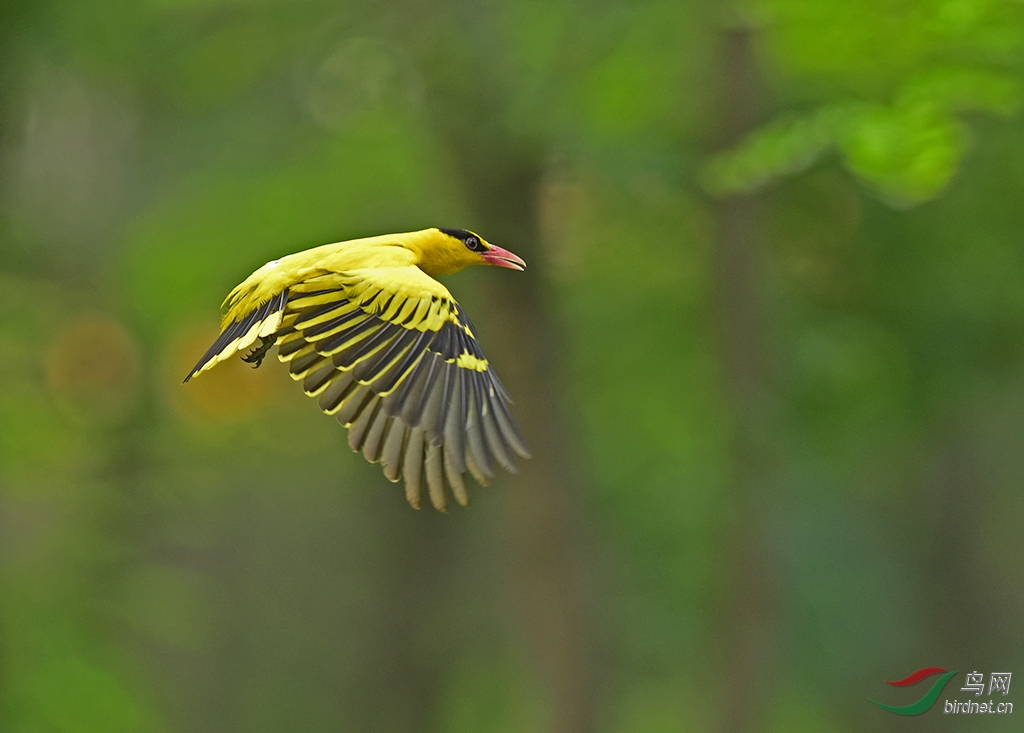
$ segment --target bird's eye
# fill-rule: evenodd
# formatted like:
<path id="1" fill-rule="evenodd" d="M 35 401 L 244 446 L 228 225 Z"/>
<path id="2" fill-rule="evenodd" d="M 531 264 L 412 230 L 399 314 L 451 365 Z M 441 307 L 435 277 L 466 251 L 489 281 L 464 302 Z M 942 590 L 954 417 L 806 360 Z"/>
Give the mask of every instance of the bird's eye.
<path id="1" fill-rule="evenodd" d="M 479 239 L 474 236 L 469 236 L 464 241 L 466 245 L 471 251 L 478 252 L 483 250 L 484 248 Z"/>

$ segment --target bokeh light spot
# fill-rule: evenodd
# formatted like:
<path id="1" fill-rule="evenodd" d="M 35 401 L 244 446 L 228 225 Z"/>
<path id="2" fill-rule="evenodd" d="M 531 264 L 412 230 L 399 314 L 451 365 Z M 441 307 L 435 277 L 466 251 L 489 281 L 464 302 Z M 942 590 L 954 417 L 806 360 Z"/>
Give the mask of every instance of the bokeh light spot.
<path id="1" fill-rule="evenodd" d="M 119 423 L 129 418 L 139 404 L 140 354 L 135 338 L 125 327 L 111 316 L 103 313 L 86 313 L 75 318 L 60 331 L 47 352 L 45 360 L 46 383 L 57 402 L 77 418 L 90 422 L 109 424 Z"/>

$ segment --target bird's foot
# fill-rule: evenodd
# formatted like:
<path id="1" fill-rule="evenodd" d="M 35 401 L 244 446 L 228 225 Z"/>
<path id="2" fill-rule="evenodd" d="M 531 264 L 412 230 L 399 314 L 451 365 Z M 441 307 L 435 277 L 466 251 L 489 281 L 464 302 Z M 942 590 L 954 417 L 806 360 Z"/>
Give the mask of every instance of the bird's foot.
<path id="1" fill-rule="evenodd" d="M 253 364 L 253 368 L 258 368 L 262 362 L 270 348 L 276 343 L 276 336 L 271 337 L 261 337 L 259 346 L 253 348 L 249 353 L 241 358 L 247 363 Z"/>

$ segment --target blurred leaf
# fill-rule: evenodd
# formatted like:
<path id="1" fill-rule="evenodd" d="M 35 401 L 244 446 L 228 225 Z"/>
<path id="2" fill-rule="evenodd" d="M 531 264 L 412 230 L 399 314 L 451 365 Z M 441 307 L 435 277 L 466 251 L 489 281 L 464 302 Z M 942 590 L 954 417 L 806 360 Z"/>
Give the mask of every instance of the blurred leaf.
<path id="1" fill-rule="evenodd" d="M 952 66 L 932 69 L 913 78 L 903 87 L 897 98 L 897 103 L 909 106 L 920 105 L 932 105 L 944 111 L 981 111 L 1004 115 L 1012 115 L 1019 111 L 1022 99 L 1022 86 L 1019 78 L 1008 73 L 987 69 Z"/>
<path id="2" fill-rule="evenodd" d="M 754 0 L 751 4 L 766 30 L 766 39 L 776 58 L 790 74 L 828 79 L 828 84 L 871 95 L 883 93 L 936 58 L 981 58 L 991 61 L 1005 61 L 1024 47 L 1024 10 L 1020 3 L 1004 0 L 918 0 L 903 2 L 884 0 Z"/>
<path id="3" fill-rule="evenodd" d="M 838 145 L 850 170 L 875 190 L 886 203 L 897 208 L 911 206 L 931 199 L 944 189 L 956 171 L 966 146 L 965 130 L 958 121 L 931 105 L 899 106 L 892 107 L 870 106 L 863 108 L 849 119 Z"/>
<path id="4" fill-rule="evenodd" d="M 778 178 L 805 170 L 816 162 L 834 143 L 837 128 L 849 113 L 843 108 L 829 108 L 807 117 L 788 116 L 770 123 L 750 135 L 738 146 L 712 158 L 702 174 L 705 189 L 718 196 L 750 192 Z"/>
<path id="5" fill-rule="evenodd" d="M 953 67 L 932 70 L 906 83 L 892 105 L 851 101 L 824 106 L 807 116 L 785 116 L 751 133 L 739 145 L 712 158 L 703 171 L 703 185 L 710 193 L 720 196 L 750 192 L 781 178 L 807 169 L 833 148 L 842 155 L 849 169 L 891 207 L 906 208 L 934 198 L 949 184 L 961 161 L 967 146 L 967 133 L 954 112 L 983 111 L 1006 115 L 1016 113 L 1022 100 L 1020 80 L 998 72 Z"/>

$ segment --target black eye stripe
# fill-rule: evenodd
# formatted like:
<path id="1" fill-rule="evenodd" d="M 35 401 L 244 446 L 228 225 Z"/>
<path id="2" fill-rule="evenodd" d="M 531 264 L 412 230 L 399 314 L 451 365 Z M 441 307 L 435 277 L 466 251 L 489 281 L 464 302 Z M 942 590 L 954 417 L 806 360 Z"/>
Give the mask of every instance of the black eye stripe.
<path id="1" fill-rule="evenodd" d="M 439 230 L 463 242 L 469 250 L 476 252 L 481 252 L 487 249 L 482 243 L 478 236 L 467 230 L 461 229 L 439 228 Z"/>
<path id="2" fill-rule="evenodd" d="M 476 236 L 471 232 L 465 229 L 447 228 L 439 228 L 440 231 L 458 240 L 465 242 L 467 238 Z"/>

